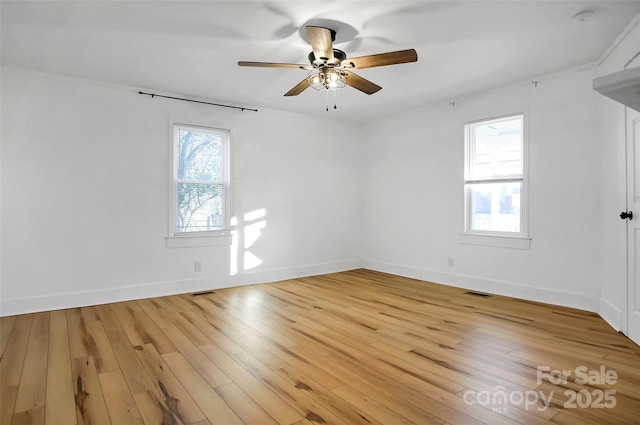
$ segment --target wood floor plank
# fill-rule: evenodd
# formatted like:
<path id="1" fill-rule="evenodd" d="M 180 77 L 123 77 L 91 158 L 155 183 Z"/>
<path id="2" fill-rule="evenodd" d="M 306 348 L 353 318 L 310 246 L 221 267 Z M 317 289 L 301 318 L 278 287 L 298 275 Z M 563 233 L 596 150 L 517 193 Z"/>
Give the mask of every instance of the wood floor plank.
<path id="1" fill-rule="evenodd" d="M 123 374 L 130 390 L 132 394 L 136 394 L 153 390 L 154 386 L 136 354 L 136 350 L 123 329 L 112 329 L 107 331 L 107 335 L 111 346 L 118 362 L 119 367 Z"/>
<path id="2" fill-rule="evenodd" d="M 386 407 L 380 403 L 364 394 L 346 385 L 333 389 L 332 391 L 351 404 L 361 410 L 366 411 L 378 421 L 385 424 L 404 425 L 412 425 L 417 423 L 428 424 L 441 424 L 441 421 L 436 421 L 430 418 L 420 418 L 420 422 L 412 421 L 393 410 Z"/>
<path id="3" fill-rule="evenodd" d="M 403 374 L 399 376 L 409 375 L 436 386 L 440 392 L 445 391 L 449 393 L 455 394 L 467 388 L 488 388 L 488 386 L 465 374 L 460 374 L 450 369 L 432 362 L 418 360 L 409 352 L 398 348 L 394 345 L 380 342 L 370 344 L 371 349 L 377 352 L 376 356 L 394 367 Z"/>
<path id="4" fill-rule="evenodd" d="M 225 324 L 224 320 L 219 320 L 219 327 L 226 336 L 241 348 L 241 352 L 246 352 L 257 358 L 262 362 L 271 366 L 272 368 L 277 369 L 290 365 L 294 365 L 302 363 L 309 364 L 304 358 L 297 355 L 293 352 L 294 347 L 287 348 L 259 334 L 253 334 L 255 338 L 253 340 L 239 333 L 235 333 L 233 325 Z M 325 386 L 332 388 L 343 383 L 330 375 L 317 370 L 309 372 L 312 376 L 322 381 Z M 221 310 L 216 306 L 208 306 L 209 311 L 220 317 L 226 317 L 227 313 Z M 319 374 L 323 377 L 318 376 Z"/>
<path id="5" fill-rule="evenodd" d="M 161 308 L 161 312 L 173 323 L 173 327 L 177 328 L 182 333 L 196 346 L 206 345 L 213 342 L 208 338 L 195 326 L 179 312 L 176 308 L 175 300 L 174 296 L 174 302 L 166 302 L 164 307 Z"/>
<path id="6" fill-rule="evenodd" d="M 335 353 L 335 348 L 327 345 L 317 337 L 318 333 L 319 332 L 301 324 L 295 323 L 289 326 L 292 333 L 291 337 L 298 343 L 295 345 L 303 345 L 312 349 L 322 355 L 329 355 Z M 330 331 L 326 328 L 321 331 Z"/>
<path id="7" fill-rule="evenodd" d="M 33 321 L 36 316 L 36 313 L 32 314 L 28 314 L 20 315 L 16 316 L 16 319 L 14 323 L 14 330 L 17 329 L 25 330 L 30 331 L 32 327 Z"/>
<path id="8" fill-rule="evenodd" d="M 239 363 L 257 379 L 261 381 L 290 405 L 295 408 L 304 416 L 311 421 L 315 422 L 339 425 L 346 425 L 346 423 L 328 409 L 308 395 L 304 389 L 292 384 L 281 376 L 259 362 L 246 353 L 238 353 L 234 357 Z"/>
<path id="9" fill-rule="evenodd" d="M 19 385 L 23 369 L 27 348 L 29 341 L 30 329 L 19 329 L 15 328 L 12 331 L 8 341 L 7 346 L 0 361 L 0 387 L 4 388 Z"/>
<path id="10" fill-rule="evenodd" d="M 257 332 L 285 347 L 297 345 L 297 342 L 280 332 L 276 331 L 277 327 L 270 327 L 268 318 L 263 312 L 259 303 L 254 307 L 252 306 L 244 309 L 231 306 L 227 306 L 225 310 L 228 314 L 227 316 L 239 330 L 248 330 L 252 333 L 247 336 L 252 336 L 253 332 Z M 252 292 L 246 296 L 252 297 L 251 293 L 258 294 L 259 299 L 264 297 L 259 289 L 252 289 Z"/>
<path id="11" fill-rule="evenodd" d="M 5 387 L 0 387 L 0 424 L 10 424 L 13 414 L 14 410 L 15 402 L 17 396 L 18 386 L 7 386 Z"/>
<path id="12" fill-rule="evenodd" d="M 94 360 L 98 373 L 101 373 L 118 370 L 119 366 L 118 362 L 101 320 L 97 320 L 86 323 L 88 335 L 89 335 L 89 353 Z"/>
<path id="13" fill-rule="evenodd" d="M 186 424 L 198 423 L 206 419 L 204 414 L 172 372 L 169 367 L 156 350 L 154 344 L 145 344 L 138 352 L 139 357 L 144 366 L 155 385 L 157 395 L 162 397 L 162 405 L 168 407 L 173 416 Z"/>
<path id="14" fill-rule="evenodd" d="M 36 409 L 20 412 L 16 412 L 13 416 L 12 420 L 11 425 L 44 425 L 44 406 Z"/>
<path id="15" fill-rule="evenodd" d="M 149 338 L 144 333 L 141 328 L 138 327 L 133 315 L 133 311 L 129 304 L 121 303 L 123 304 L 114 304 L 111 309 L 117 318 L 120 326 L 127 336 L 132 346 L 142 346 L 143 344 L 151 342 Z M 119 330 L 116 328 L 112 330 Z"/>
<path id="16" fill-rule="evenodd" d="M 78 425 L 112 425 L 110 420 L 97 371 L 93 357 L 86 357 L 84 358 L 75 358 L 72 362 L 72 372 L 73 378 L 72 383 L 74 387 L 75 411 Z"/>
<path id="17" fill-rule="evenodd" d="M 274 368 L 278 368 L 286 366 L 282 359 L 273 354 L 274 348 L 277 352 L 281 349 L 287 351 L 286 347 L 282 346 L 276 341 L 272 340 L 264 335 L 242 324 L 238 325 L 231 320 L 229 313 L 224 310 L 220 310 L 217 306 L 209 306 L 209 312 L 214 313 L 216 318 L 210 318 L 210 323 L 216 326 L 225 339 L 224 343 L 229 340 L 240 349 L 233 352 L 248 352 L 264 361 L 269 363 Z M 184 316 L 188 315 L 185 311 Z"/>
<path id="18" fill-rule="evenodd" d="M 335 415 L 345 420 L 348 424 L 359 425 L 374 425 L 381 424 L 365 411 L 359 409 L 316 382 L 308 376 L 292 367 L 287 368 L 276 371 L 279 375 L 288 381 L 292 385 L 299 389 L 304 391 L 312 398 L 320 402 Z"/>
<path id="19" fill-rule="evenodd" d="M 235 384 L 231 383 L 214 388 L 221 398 L 242 420 L 246 424 L 276 425 L 277 423 L 273 418 L 242 390 Z"/>
<path id="20" fill-rule="evenodd" d="M 401 375 L 403 372 L 393 365 L 378 356 L 379 351 L 372 349 L 370 344 L 364 344 L 356 340 L 351 339 L 338 332 L 330 330 L 321 332 L 317 334 L 319 339 L 326 341 L 328 345 L 336 347 L 336 351 L 342 354 L 357 360 L 385 376 L 393 378 Z"/>
<path id="21" fill-rule="evenodd" d="M 332 389 L 345 384 L 345 380 L 335 374 L 327 373 L 329 371 L 322 365 L 326 364 L 326 360 L 327 356 L 303 345 L 299 345 L 291 348 L 290 352 L 286 353 L 287 363 L 292 367 L 305 372 L 305 374 L 325 388 Z"/>
<path id="22" fill-rule="evenodd" d="M 161 306 L 159 304 L 157 299 L 145 299 L 136 301 L 148 315 L 158 328 L 163 329 L 174 325 L 165 317 L 160 310 Z"/>
<path id="23" fill-rule="evenodd" d="M 84 317 L 82 314 L 81 309 L 76 308 L 66 310 L 69 343 L 70 347 L 70 355 L 72 359 L 79 358 L 84 358 L 90 355 L 90 346 L 89 337 Z"/>
<path id="24" fill-rule="evenodd" d="M 188 311 L 183 313 L 183 316 L 188 320 L 201 332 L 209 339 L 225 351 L 226 353 L 231 354 L 243 351 L 228 335 L 233 332 L 227 328 L 225 324 L 220 322 L 215 316 L 208 315 L 206 312 L 200 311 Z M 196 305 L 200 306 L 203 305 L 199 303 Z"/>
<path id="25" fill-rule="evenodd" d="M 264 285 L 258 289 L 254 289 L 254 292 L 260 292 L 262 299 L 268 300 L 263 303 L 252 305 L 252 310 L 249 315 L 252 316 L 252 321 L 244 323 L 257 330 L 262 328 L 261 332 L 277 343 L 286 347 L 302 344 L 315 347 L 314 349 L 322 351 L 327 355 L 330 350 L 326 347 L 316 342 L 312 335 L 316 332 L 330 329 L 301 316 L 291 317 L 291 311 L 283 308 L 281 301 L 270 296 Z M 267 329 L 287 329 L 286 336 L 280 333 L 279 338 L 273 338 L 273 332 L 269 333 Z M 231 310 L 226 310 L 232 314 L 236 314 Z M 294 329 L 297 332 L 287 332 Z"/>
<path id="26" fill-rule="evenodd" d="M 350 391 L 354 391 L 362 393 L 372 400 L 388 409 L 401 414 L 404 418 L 412 420 L 416 423 L 440 423 L 444 421 L 435 415 L 430 409 L 429 401 L 425 396 L 414 389 L 398 383 L 396 379 L 388 378 L 354 360 L 340 355 L 336 355 L 326 359 L 335 365 L 334 370 L 344 376 L 348 385 L 339 388 Z"/>
<path id="27" fill-rule="evenodd" d="M 295 424 L 292 425 L 314 425 L 314 423 L 305 418 L 305 419 L 295 423 Z"/>
<path id="28" fill-rule="evenodd" d="M 212 388 L 222 385 L 228 384 L 232 382 L 230 378 L 213 362 L 201 351 L 184 335 L 176 328 L 168 328 L 163 330 L 180 351 L 180 353 Z"/>
<path id="29" fill-rule="evenodd" d="M 261 342 L 264 347 L 265 344 L 272 345 L 287 347 L 293 346 L 297 344 L 290 339 L 285 337 L 280 332 L 274 332 L 268 336 L 268 332 L 262 332 L 247 324 L 242 320 L 243 316 L 238 316 L 231 312 L 227 308 L 223 309 L 217 306 L 208 305 L 208 311 L 214 314 L 218 321 L 226 324 L 225 328 L 232 330 L 233 336 L 233 341 L 239 344 L 244 344 L 243 350 L 257 342 Z"/>
<path id="30" fill-rule="evenodd" d="M 179 425 L 189 425 L 184 423 L 180 417 L 173 414 L 172 408 L 166 405 L 162 397 L 158 394 L 156 390 L 151 391 L 135 394 L 134 395 L 134 399 L 143 419 L 146 424 Z"/>
<path id="31" fill-rule="evenodd" d="M 213 423 L 217 422 L 230 425 L 244 425 L 241 419 L 235 413 L 207 383 L 180 353 L 169 353 L 161 356 L 169 366 L 191 397 L 198 405 L 207 418 Z"/>
<path id="32" fill-rule="evenodd" d="M 262 382 L 256 378 L 214 344 L 204 346 L 199 348 L 224 371 L 226 375 L 246 393 L 280 425 L 288 425 L 301 420 L 305 417 L 301 414 L 271 390 Z"/>
<path id="33" fill-rule="evenodd" d="M 286 312 L 290 312 L 296 320 L 306 325 L 306 329 L 313 329 L 315 333 L 329 330 L 333 330 L 362 343 L 370 343 L 378 340 L 377 330 L 368 328 L 364 328 L 360 325 L 332 314 L 326 314 L 326 312 L 310 311 L 305 311 L 297 307 L 291 307 Z"/>
<path id="34" fill-rule="evenodd" d="M 81 307 L 80 309 L 84 319 L 86 323 L 93 321 L 100 320 L 99 314 L 97 310 L 99 306 L 88 306 L 84 307 Z"/>
<path id="35" fill-rule="evenodd" d="M 6 316 L 4 317 L 0 317 L 0 359 L 4 352 L 8 342 L 10 335 L 12 331 L 17 318 L 16 316 Z"/>
<path id="36" fill-rule="evenodd" d="M 118 309 L 122 307 L 118 302 L 114 304 L 108 304 L 97 306 L 93 309 L 97 312 L 98 319 L 101 323 L 105 331 L 110 330 L 117 330 L 122 328 L 117 315 L 114 309 Z"/>
<path id="37" fill-rule="evenodd" d="M 16 413 L 23 412 L 33 411 L 37 409 L 44 408 L 45 404 L 48 348 L 49 334 L 49 321 L 50 313 L 37 313 L 34 317 L 29 338 L 28 344 L 14 409 Z M 27 416 L 35 418 L 40 416 L 35 414 Z"/>
<path id="38" fill-rule="evenodd" d="M 51 311 L 47 366 L 46 389 L 45 423 L 60 425 L 76 425 L 75 400 L 72 382 L 72 371 L 69 344 L 67 318 L 64 311 Z"/>
<path id="39" fill-rule="evenodd" d="M 99 378 L 110 419 L 113 425 L 145 425 L 141 415 L 132 395 L 128 389 L 126 382 L 122 374 L 119 370 L 115 370 L 99 374 Z"/>
<path id="40" fill-rule="evenodd" d="M 153 344 L 157 351 L 162 354 L 178 351 L 175 346 L 161 329 L 156 324 L 144 309 L 141 306 L 140 309 L 132 312 L 136 330 L 137 329 L 140 333 L 144 342 Z"/>

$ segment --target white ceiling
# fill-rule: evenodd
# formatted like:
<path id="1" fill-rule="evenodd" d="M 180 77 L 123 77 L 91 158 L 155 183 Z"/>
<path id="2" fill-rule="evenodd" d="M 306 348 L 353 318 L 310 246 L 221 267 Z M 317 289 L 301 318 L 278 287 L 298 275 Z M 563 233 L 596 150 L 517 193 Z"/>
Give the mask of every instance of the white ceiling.
<path id="1" fill-rule="evenodd" d="M 249 107 L 267 108 L 358 122 L 363 122 L 501 86 L 524 81 L 597 61 L 640 11 L 640 1 L 266 1 L 83 1 L 1 1 L 1 65 L 111 82 Z M 338 32 L 335 46 L 353 57 L 410 48 L 418 50 L 418 62 L 356 71 L 359 75 L 382 86 L 383 90 L 369 96 L 349 87 L 337 92 L 338 109 L 325 112 L 326 94 L 309 88 L 297 97 L 283 97 L 284 93 L 307 76 L 305 70 L 237 67 L 238 60 L 303 63 L 311 49 L 300 29 L 308 22 L 329 25 Z M 577 24 L 572 18 L 581 11 L 594 11 L 591 19 Z"/>

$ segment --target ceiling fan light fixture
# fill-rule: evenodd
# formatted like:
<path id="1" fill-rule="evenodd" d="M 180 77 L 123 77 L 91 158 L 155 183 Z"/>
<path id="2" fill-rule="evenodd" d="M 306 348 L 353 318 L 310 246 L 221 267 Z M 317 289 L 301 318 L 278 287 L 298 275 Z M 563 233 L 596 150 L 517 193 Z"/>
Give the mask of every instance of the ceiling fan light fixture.
<path id="1" fill-rule="evenodd" d="M 318 70 L 312 70 L 309 74 L 307 78 L 310 87 L 314 88 L 316 90 L 330 90 L 334 91 L 342 88 L 346 86 L 347 75 L 345 72 L 335 69 L 322 69 Z"/>

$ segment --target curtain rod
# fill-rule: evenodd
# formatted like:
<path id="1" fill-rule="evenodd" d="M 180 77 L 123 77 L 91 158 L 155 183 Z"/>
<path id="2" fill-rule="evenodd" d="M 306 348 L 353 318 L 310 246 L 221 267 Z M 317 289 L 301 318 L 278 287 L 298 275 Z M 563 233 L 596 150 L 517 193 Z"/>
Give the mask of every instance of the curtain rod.
<path id="1" fill-rule="evenodd" d="M 238 109 L 242 111 L 249 111 L 258 112 L 258 110 L 256 109 L 242 107 L 220 104 L 214 103 L 195 100 L 183 98 L 168 96 L 152 93 L 147 93 L 140 91 L 138 93 L 141 95 L 147 95 L 153 97 L 151 98 L 158 97 L 183 101 L 197 103 L 229 108 Z"/>
<path id="2" fill-rule="evenodd" d="M 632 62 L 639 56 L 640 56 L 640 51 L 638 51 L 624 66 L 623 68 L 626 69 L 631 63 Z"/>

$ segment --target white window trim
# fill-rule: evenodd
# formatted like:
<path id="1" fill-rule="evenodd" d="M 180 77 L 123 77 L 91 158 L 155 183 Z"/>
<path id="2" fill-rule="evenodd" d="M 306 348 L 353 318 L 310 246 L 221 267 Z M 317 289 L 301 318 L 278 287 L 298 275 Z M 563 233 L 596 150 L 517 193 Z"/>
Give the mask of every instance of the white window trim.
<path id="1" fill-rule="evenodd" d="M 529 220 L 529 187 L 528 180 L 529 112 L 527 107 L 519 107 L 482 117 L 466 120 L 463 125 L 464 131 L 464 167 L 463 190 L 463 228 L 459 235 L 459 243 L 466 244 L 521 249 L 530 249 Z M 470 169 L 469 151 L 471 143 L 468 125 L 498 119 L 510 117 L 522 114 L 523 120 L 523 170 L 522 177 L 504 176 L 497 178 L 487 178 L 469 179 Z M 522 187 L 520 232 L 507 232 L 471 230 L 470 221 L 470 202 L 467 184 L 477 182 L 507 182 L 510 181 L 522 181 Z"/>
<path id="2" fill-rule="evenodd" d="M 168 192 L 169 207 L 168 234 L 165 238 L 167 248 L 180 248 L 214 246 L 228 246 L 232 244 L 231 227 L 231 211 L 232 191 L 230 167 L 231 163 L 231 138 L 232 130 L 228 127 L 201 122 L 195 123 L 191 120 L 170 119 L 169 124 L 169 165 Z M 223 167 L 224 219 L 224 229 L 213 231 L 187 232 L 175 232 L 177 195 L 175 176 L 176 171 L 175 150 L 175 136 L 176 126 L 181 126 L 223 131 L 227 133 L 228 139 L 223 147 Z"/>
<path id="3" fill-rule="evenodd" d="M 208 236 L 195 236 L 191 235 L 185 236 L 170 236 L 166 237 L 166 248 L 185 248 L 196 247 L 219 246 L 230 246 L 232 243 L 232 236 L 230 233 L 226 234 L 220 234 Z"/>
<path id="4" fill-rule="evenodd" d="M 458 236 L 458 241 L 460 244 L 485 246 L 507 248 L 529 250 L 531 243 L 531 238 L 515 236 L 490 234 L 470 233 L 460 233 Z"/>

